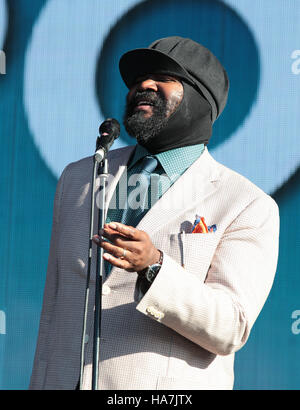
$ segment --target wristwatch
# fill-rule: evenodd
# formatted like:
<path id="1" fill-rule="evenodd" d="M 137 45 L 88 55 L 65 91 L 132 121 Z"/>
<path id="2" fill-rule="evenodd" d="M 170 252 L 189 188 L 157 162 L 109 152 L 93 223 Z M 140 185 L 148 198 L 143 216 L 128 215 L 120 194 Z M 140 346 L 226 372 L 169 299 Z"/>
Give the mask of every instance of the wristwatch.
<path id="1" fill-rule="evenodd" d="M 160 258 L 158 262 L 149 266 L 143 270 L 139 272 L 139 276 L 141 276 L 145 278 L 150 284 L 152 284 L 158 273 L 162 265 L 163 259 L 163 252 L 159 250 L 160 254 Z"/>

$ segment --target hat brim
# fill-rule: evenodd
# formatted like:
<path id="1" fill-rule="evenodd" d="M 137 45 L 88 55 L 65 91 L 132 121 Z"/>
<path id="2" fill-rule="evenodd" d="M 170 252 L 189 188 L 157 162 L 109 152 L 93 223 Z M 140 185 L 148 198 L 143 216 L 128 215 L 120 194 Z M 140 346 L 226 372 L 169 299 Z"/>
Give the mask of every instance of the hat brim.
<path id="1" fill-rule="evenodd" d="M 187 71 L 176 60 L 160 51 L 154 49 L 143 48 L 139 49 L 135 49 L 125 53 L 121 58 L 119 62 L 119 68 L 122 79 L 128 88 L 131 88 L 137 78 L 149 74 L 164 74 L 174 76 L 187 81 L 195 85 L 193 80 Z"/>

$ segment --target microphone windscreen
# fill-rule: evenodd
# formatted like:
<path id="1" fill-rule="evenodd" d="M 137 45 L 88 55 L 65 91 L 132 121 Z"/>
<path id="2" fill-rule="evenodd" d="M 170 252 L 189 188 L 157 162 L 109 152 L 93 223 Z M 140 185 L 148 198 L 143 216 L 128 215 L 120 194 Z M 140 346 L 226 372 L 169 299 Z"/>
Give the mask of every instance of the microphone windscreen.
<path id="1" fill-rule="evenodd" d="M 120 133 L 120 126 L 119 122 L 116 119 L 110 118 L 108 119 L 107 119 L 100 125 L 99 130 L 100 135 L 103 134 L 107 134 L 114 138 L 114 139 L 118 138 L 118 137 Z"/>

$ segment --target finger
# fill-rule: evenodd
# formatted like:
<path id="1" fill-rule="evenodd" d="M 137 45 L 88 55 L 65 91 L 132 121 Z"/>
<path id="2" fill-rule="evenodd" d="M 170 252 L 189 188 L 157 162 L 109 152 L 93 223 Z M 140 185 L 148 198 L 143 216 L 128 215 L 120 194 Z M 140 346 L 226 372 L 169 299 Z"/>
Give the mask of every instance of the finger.
<path id="1" fill-rule="evenodd" d="M 99 232 L 101 236 L 117 246 L 128 249 L 132 251 L 136 248 L 136 244 L 139 239 L 137 237 L 141 235 L 136 235 L 132 238 L 129 237 L 115 230 L 113 234 L 109 233 L 110 228 L 105 228 L 99 231 Z"/>
<path id="2" fill-rule="evenodd" d="M 98 245 L 100 246 L 106 251 L 108 252 L 117 258 L 121 258 L 126 259 L 129 261 L 130 261 L 130 251 L 129 251 L 126 249 L 116 246 L 105 241 L 103 241 Z"/>
<path id="3" fill-rule="evenodd" d="M 107 253 L 104 253 L 103 255 L 103 259 L 104 259 L 113 265 L 119 268 L 124 269 L 128 271 L 134 271 L 134 269 L 132 268 L 130 263 L 125 259 L 121 259 L 114 257 L 114 256 Z"/>
<path id="4" fill-rule="evenodd" d="M 101 247 L 105 250 L 111 253 L 116 257 L 121 258 L 125 258 L 130 262 L 134 262 L 136 258 L 135 257 L 134 253 L 139 253 L 139 249 L 136 249 L 138 248 L 132 246 L 131 250 L 125 246 L 120 246 L 116 245 L 104 240 L 98 236 L 96 234 L 92 239 L 97 245 Z M 129 246 L 131 242 L 129 242 Z"/>
<path id="5" fill-rule="evenodd" d="M 128 250 L 133 253 L 138 254 L 140 254 L 142 249 L 143 249 L 143 244 L 140 242 L 128 239 L 123 237 L 117 236 L 109 239 L 110 242 L 108 243 L 111 243 L 117 247 Z M 106 241 L 105 241 L 102 239 L 103 242 L 108 242 Z"/>
<path id="6" fill-rule="evenodd" d="M 113 240 L 117 238 L 124 238 L 128 237 L 124 235 L 122 233 L 115 229 L 111 229 L 113 228 L 108 224 L 105 224 L 103 228 L 99 230 L 99 235 L 104 236 L 102 237 L 108 238 Z M 116 225 L 111 225 L 114 226 Z M 126 238 L 128 239 L 130 238 Z"/>
<path id="7" fill-rule="evenodd" d="M 105 241 L 102 237 L 98 235 L 94 235 L 92 238 L 92 241 L 99 246 L 102 242 L 106 242 Z"/>
<path id="8" fill-rule="evenodd" d="M 117 249 L 121 250 L 122 255 L 114 252 L 115 257 L 123 257 L 123 250 L 127 251 L 126 252 L 126 257 L 130 262 L 134 262 L 136 258 L 135 257 L 141 253 L 141 246 L 137 242 L 128 240 L 118 239 L 113 243 L 111 243 L 103 240 L 98 242 L 98 245 L 102 247 L 104 249 L 109 251 L 115 249 L 112 247 L 115 247 L 117 253 Z"/>
<path id="9" fill-rule="evenodd" d="M 103 233 L 101 238 L 99 235 L 94 235 L 93 240 L 97 245 L 101 246 L 102 241 L 103 242 L 110 243 L 118 247 L 127 249 L 131 251 L 134 251 L 135 247 L 135 242 L 123 236 L 118 235 L 118 234 L 114 235 L 110 235 L 105 233 Z"/>
<path id="10" fill-rule="evenodd" d="M 110 224 L 105 224 L 103 228 L 100 231 L 99 229 L 99 234 L 104 236 L 111 235 L 109 236 L 114 236 L 119 235 L 117 236 L 122 236 L 127 237 L 121 233 L 117 230 L 111 227 L 115 227 L 116 229 L 116 225 L 112 224 L 112 226 L 108 225 Z"/>
<path id="11" fill-rule="evenodd" d="M 131 226 L 129 226 L 116 222 L 112 222 L 104 226 L 104 231 L 105 233 L 107 228 L 119 233 L 119 234 L 123 235 L 128 238 L 133 240 L 137 240 L 139 235 L 139 230 Z"/>
<path id="12" fill-rule="evenodd" d="M 101 235 L 103 241 L 103 237 L 104 238 L 110 241 L 111 242 L 115 242 L 116 240 L 117 239 L 122 237 L 119 234 L 111 233 L 108 232 L 103 230 L 102 232 L 100 229 L 99 234 L 100 235 Z"/>

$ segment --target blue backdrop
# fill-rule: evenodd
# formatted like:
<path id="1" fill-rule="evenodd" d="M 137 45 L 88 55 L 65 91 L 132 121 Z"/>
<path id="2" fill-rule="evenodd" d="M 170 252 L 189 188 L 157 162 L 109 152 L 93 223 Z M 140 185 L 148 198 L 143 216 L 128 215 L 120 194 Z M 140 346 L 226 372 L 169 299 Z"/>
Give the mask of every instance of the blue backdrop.
<path id="1" fill-rule="evenodd" d="M 235 389 L 300 389 L 300 349 L 300 222 L 297 214 L 300 204 L 300 154 L 299 131 L 300 85 L 300 5 L 298 0 L 273 0 L 272 4 L 258 0 L 146 0 L 30 0 L 30 8 L 26 0 L 0 0 L 0 48 L 6 55 L 6 74 L 0 74 L 0 133 L 1 139 L 0 162 L 1 166 L 0 203 L 0 389 L 27 389 L 31 370 L 39 322 L 51 230 L 53 197 L 58 177 L 67 163 L 93 153 L 99 125 L 107 115 L 122 119 L 126 90 L 117 71 L 120 54 L 134 47 L 144 47 L 157 38 L 176 34 L 199 41 L 215 53 L 227 69 L 231 82 L 228 106 L 214 127 L 214 132 L 209 148 L 216 159 L 250 179 L 273 197 L 279 205 L 281 220 L 280 247 L 278 269 L 272 291 L 246 345 L 236 356 L 236 372 Z M 132 143 L 123 128 L 121 135 L 114 148 Z"/>

